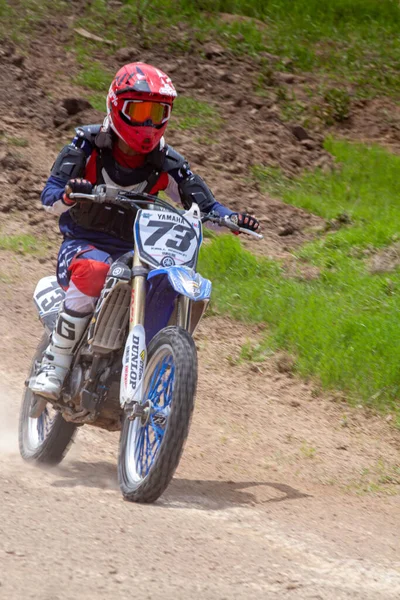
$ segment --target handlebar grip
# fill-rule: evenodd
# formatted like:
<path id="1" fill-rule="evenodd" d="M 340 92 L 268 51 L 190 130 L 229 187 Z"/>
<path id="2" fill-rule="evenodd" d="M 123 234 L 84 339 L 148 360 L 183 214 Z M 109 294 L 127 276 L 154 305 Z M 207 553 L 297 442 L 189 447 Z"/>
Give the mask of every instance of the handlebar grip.
<path id="1" fill-rule="evenodd" d="M 96 196 L 95 194 L 91 194 L 75 193 L 73 192 L 68 195 L 68 197 L 72 200 L 81 200 L 85 199 L 86 200 L 90 200 L 94 202 L 96 202 Z"/>

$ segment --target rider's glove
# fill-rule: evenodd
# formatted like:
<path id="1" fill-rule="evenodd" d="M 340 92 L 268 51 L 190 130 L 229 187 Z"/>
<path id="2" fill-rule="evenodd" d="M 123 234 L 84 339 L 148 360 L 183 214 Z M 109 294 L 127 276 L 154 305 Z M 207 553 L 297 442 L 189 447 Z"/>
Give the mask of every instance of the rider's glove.
<path id="1" fill-rule="evenodd" d="M 92 183 L 87 180 L 78 178 L 79 179 L 70 179 L 67 183 L 65 187 L 65 192 L 62 198 L 63 203 L 67 205 L 67 206 L 71 206 L 75 204 L 76 200 L 69 197 L 71 193 L 87 194 L 91 194 L 93 189 Z"/>
<path id="2" fill-rule="evenodd" d="M 234 213 L 230 215 L 230 220 L 234 223 L 240 227 L 253 231 L 257 231 L 260 226 L 259 221 L 254 217 L 246 213 Z"/>

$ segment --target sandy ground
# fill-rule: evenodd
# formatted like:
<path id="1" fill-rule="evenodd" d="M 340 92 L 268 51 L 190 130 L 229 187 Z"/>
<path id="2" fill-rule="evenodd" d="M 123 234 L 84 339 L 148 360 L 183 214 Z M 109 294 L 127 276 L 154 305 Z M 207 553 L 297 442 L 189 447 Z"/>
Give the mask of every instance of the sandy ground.
<path id="1" fill-rule="evenodd" d="M 367 599 L 398 598 L 400 594 L 399 497 L 385 488 L 379 494 L 359 493 L 357 474 L 383 455 L 388 462 L 398 459 L 396 438 L 388 434 L 387 426 L 356 413 L 357 426 L 340 430 L 335 429 L 336 408 L 330 399 L 319 399 L 312 409 L 290 405 L 291 399 L 306 404 L 308 391 L 304 383 L 277 372 L 275 365 L 265 365 L 265 372 L 255 379 L 248 365 L 231 366 L 228 360 L 236 345 L 250 334 L 242 326 L 233 344 L 230 335 L 234 322 L 209 317 L 197 337 L 201 367 L 197 407 L 190 436 L 179 470 L 165 495 L 153 506 L 141 506 L 122 502 L 115 473 L 118 435 L 83 427 L 65 461 L 56 469 L 44 471 L 23 463 L 17 452 L 17 417 L 23 371 L 2 373 L 0 396 L 0 598 L 53 600 L 130 598 L 135 595 L 145 598 L 272 598 Z M 313 459 L 304 455 L 302 438 L 319 446 Z M 295 428 L 300 443 L 285 443 L 284 436 Z M 349 451 L 336 450 L 347 458 L 339 463 L 334 448 L 339 445 L 352 447 Z M 219 356 L 218 371 L 210 365 Z M 242 385 L 233 384 L 235 377 L 242 380 Z M 247 418 L 238 414 L 239 406 Z"/>

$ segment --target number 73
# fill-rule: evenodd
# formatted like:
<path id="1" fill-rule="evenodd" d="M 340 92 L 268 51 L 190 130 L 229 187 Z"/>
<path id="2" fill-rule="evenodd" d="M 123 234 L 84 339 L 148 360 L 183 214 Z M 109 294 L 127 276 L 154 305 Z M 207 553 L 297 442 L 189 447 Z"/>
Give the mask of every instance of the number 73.
<path id="1" fill-rule="evenodd" d="M 181 252 L 185 252 L 189 249 L 191 241 L 197 235 L 192 227 L 166 222 L 160 223 L 160 221 L 149 221 L 147 227 L 157 228 L 147 239 L 144 245 L 147 246 L 153 246 L 165 235 L 171 231 L 171 234 L 165 245 L 167 247 Z"/>

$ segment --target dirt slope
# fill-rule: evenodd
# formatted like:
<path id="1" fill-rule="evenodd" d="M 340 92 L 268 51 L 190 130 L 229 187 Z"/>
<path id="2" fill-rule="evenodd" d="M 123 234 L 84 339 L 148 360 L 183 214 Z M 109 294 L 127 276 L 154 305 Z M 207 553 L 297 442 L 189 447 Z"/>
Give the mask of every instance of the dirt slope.
<path id="1" fill-rule="evenodd" d="M 63 48 L 70 40 L 69 30 L 51 19 L 30 47 L 28 58 L 20 61 L 17 47 L 3 48 L 0 53 L 0 81 L 3 88 L 30 110 L 11 111 L 7 98 L 0 98 L 1 121 L 0 152 L 0 229 L 2 234 L 34 234 L 43 247 L 39 257 L 1 250 L 0 281 L 0 583 L 0 598 L 55 600 L 122 598 L 224 598 L 367 599 L 396 598 L 400 597 L 399 488 L 393 473 L 400 460 L 400 439 L 387 422 L 317 392 L 317 385 L 296 380 L 276 356 L 259 367 L 237 361 L 241 345 L 249 339 L 256 341 L 260 331 L 214 316 L 205 320 L 196 338 L 201 366 L 196 410 L 189 439 L 178 473 L 164 497 L 154 506 L 136 506 L 121 501 L 116 479 L 117 436 L 83 427 L 66 461 L 54 471 L 40 471 L 22 463 L 17 453 L 17 414 L 24 379 L 40 330 L 30 300 L 37 278 L 53 272 L 58 242 L 56 222 L 40 210 L 39 193 L 58 148 L 70 137 L 73 124 L 98 121 L 102 114 L 90 111 L 66 118 L 59 106 L 63 98 L 81 93 L 67 78 L 77 67 Z M 170 70 L 182 91 L 194 96 L 193 82 L 206 100 L 218 99 L 229 117 L 210 155 L 203 145 L 184 132 L 174 131 L 169 139 L 209 181 L 220 200 L 235 206 L 235 198 L 246 198 L 248 208 L 262 215 L 265 238 L 256 251 L 273 256 L 287 256 L 288 248 L 307 239 L 310 226 L 320 224 L 318 219 L 260 194 L 243 179 L 251 160 L 250 148 L 257 144 L 260 154 L 293 173 L 307 165 L 330 164 L 330 158 L 322 150 L 319 136 L 307 149 L 279 119 L 272 107 L 257 106 L 255 98 L 235 98 L 235 79 L 226 82 L 226 58 L 198 66 L 192 80 L 181 58 L 148 53 L 140 57 Z M 250 64 L 234 65 L 235 77 L 255 76 Z M 279 235 L 288 222 L 295 226 L 290 237 Z M 45 93 L 57 73 L 57 85 L 52 97 Z M 231 147 L 239 147 L 238 157 L 232 162 Z M 111 70 L 118 65 L 115 57 L 107 59 Z M 27 145 L 15 146 L 15 138 L 29 141 Z"/>

